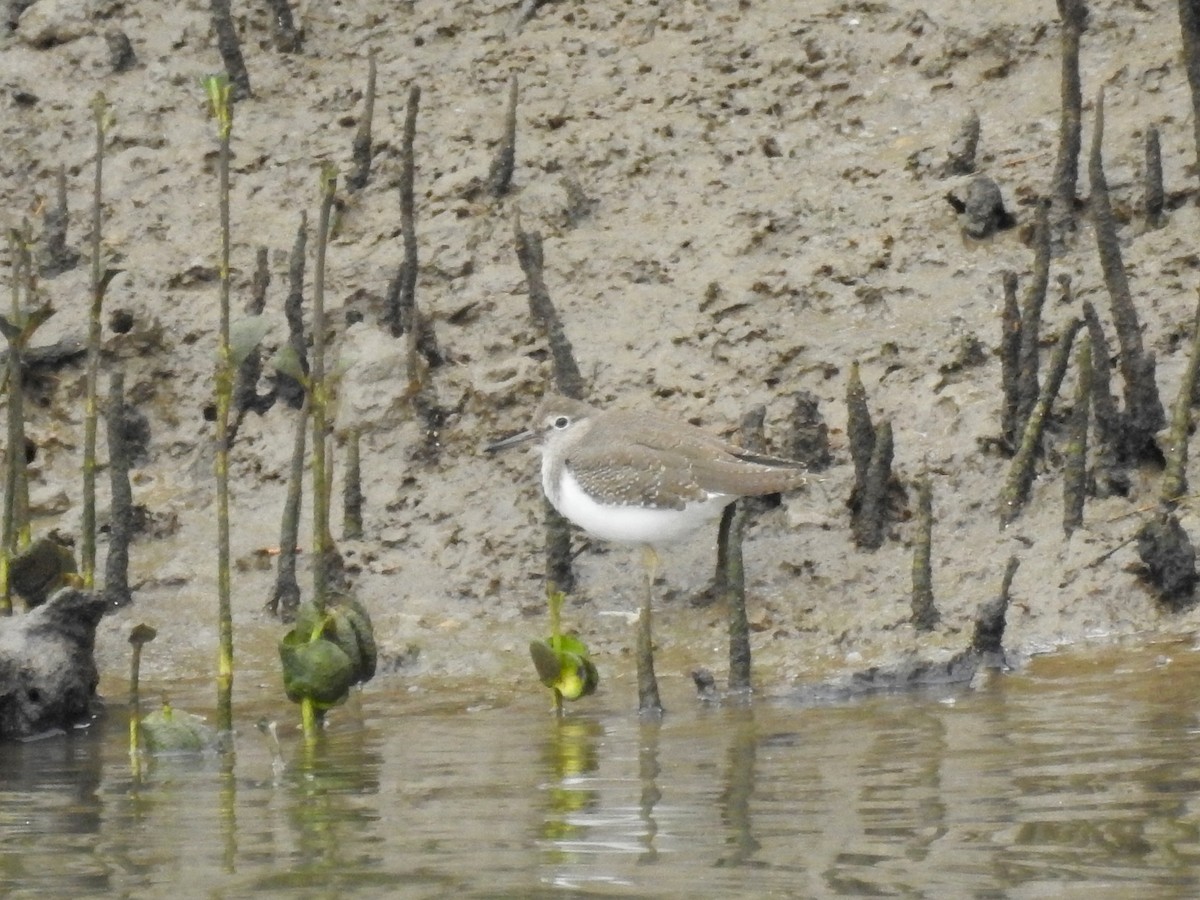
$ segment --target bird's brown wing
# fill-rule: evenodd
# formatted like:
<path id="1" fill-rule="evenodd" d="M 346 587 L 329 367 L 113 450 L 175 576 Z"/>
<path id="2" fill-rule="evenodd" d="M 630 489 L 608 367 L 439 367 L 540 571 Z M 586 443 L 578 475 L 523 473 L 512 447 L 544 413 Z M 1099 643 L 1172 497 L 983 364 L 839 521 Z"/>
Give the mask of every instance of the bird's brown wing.
<path id="1" fill-rule="evenodd" d="M 782 492 L 795 489 L 806 483 L 807 468 L 801 463 L 737 450 L 733 453 L 703 460 L 696 464 L 696 477 L 699 484 L 707 491 L 738 496 L 752 496 Z"/>
<path id="2" fill-rule="evenodd" d="M 687 503 L 706 499 L 711 494 L 747 496 L 773 493 L 795 489 L 805 483 L 805 467 L 799 463 L 750 452 L 690 424 L 665 422 L 642 413 L 612 412 L 607 424 L 622 435 L 624 443 L 618 448 L 610 444 L 598 452 L 583 446 L 572 450 L 571 467 L 580 483 L 593 495 L 611 501 L 678 509 Z M 633 479 L 633 473 L 642 473 L 641 478 Z"/>
<path id="3" fill-rule="evenodd" d="M 807 468 L 799 462 L 751 452 L 697 427 L 682 423 L 665 423 L 652 417 L 628 413 L 628 420 L 622 424 L 631 442 L 644 445 L 673 460 L 680 471 L 687 471 L 687 482 L 705 494 L 720 494 L 730 496 L 754 496 L 792 490 L 806 483 Z"/>
<path id="4" fill-rule="evenodd" d="M 636 443 L 618 447 L 603 447 L 597 451 L 584 447 L 574 448 L 566 463 L 583 489 L 603 503 L 633 505 L 681 510 L 688 503 L 706 499 L 708 494 L 696 478 L 692 461 L 682 455 Z"/>

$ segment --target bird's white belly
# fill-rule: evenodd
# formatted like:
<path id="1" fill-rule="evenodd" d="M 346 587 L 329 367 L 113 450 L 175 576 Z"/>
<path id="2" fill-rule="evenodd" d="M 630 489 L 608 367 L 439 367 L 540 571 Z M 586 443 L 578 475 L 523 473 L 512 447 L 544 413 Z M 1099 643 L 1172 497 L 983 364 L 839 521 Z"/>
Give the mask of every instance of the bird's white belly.
<path id="1" fill-rule="evenodd" d="M 735 498 L 729 495 L 710 494 L 707 501 L 692 503 L 682 510 L 641 507 L 618 507 L 601 505 L 585 492 L 568 470 L 564 468 L 558 492 L 545 491 L 558 512 L 593 536 L 612 541 L 651 544 L 669 543 L 686 537 L 701 527 L 718 519 L 724 507 Z"/>

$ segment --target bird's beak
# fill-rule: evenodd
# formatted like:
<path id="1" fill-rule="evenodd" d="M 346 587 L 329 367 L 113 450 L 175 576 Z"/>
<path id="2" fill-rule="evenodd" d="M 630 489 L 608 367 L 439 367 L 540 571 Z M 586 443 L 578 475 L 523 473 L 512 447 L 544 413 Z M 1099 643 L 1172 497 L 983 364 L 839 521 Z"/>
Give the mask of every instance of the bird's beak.
<path id="1" fill-rule="evenodd" d="M 536 439 L 538 436 L 538 432 L 533 430 L 526 430 L 509 436 L 489 445 L 484 448 L 485 452 L 492 453 L 506 449 L 510 447 Z"/>

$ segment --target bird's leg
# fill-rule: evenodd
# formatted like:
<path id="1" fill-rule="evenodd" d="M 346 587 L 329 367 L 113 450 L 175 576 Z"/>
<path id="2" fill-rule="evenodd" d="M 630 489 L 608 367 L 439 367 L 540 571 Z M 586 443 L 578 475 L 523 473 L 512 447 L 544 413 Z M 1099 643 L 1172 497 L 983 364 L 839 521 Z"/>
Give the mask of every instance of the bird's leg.
<path id="1" fill-rule="evenodd" d="M 653 592 L 653 584 L 658 564 L 658 558 L 654 549 L 648 544 L 643 546 L 642 558 L 646 577 L 646 589 L 639 615 L 636 650 L 639 708 L 639 713 L 645 715 L 661 715 L 664 711 L 660 700 L 653 662 L 651 615 Z"/>

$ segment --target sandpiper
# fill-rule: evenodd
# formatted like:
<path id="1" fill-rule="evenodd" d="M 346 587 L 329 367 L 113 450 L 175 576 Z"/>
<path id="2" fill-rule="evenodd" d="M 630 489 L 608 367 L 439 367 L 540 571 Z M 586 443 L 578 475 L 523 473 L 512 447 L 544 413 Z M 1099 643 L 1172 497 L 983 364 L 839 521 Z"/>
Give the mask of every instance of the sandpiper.
<path id="1" fill-rule="evenodd" d="M 725 506 L 739 498 L 792 490 L 805 482 L 804 464 L 750 452 L 694 426 L 642 413 L 613 410 L 603 411 L 582 402 L 551 394 L 537 408 L 534 427 L 489 446 L 490 452 L 531 440 L 540 441 L 542 487 L 551 504 L 566 518 L 597 538 L 642 545 L 647 587 L 639 617 L 638 648 L 639 710 L 651 714 L 662 713 L 651 653 L 651 600 L 657 557 L 653 546 L 680 540 L 719 518 Z"/>

